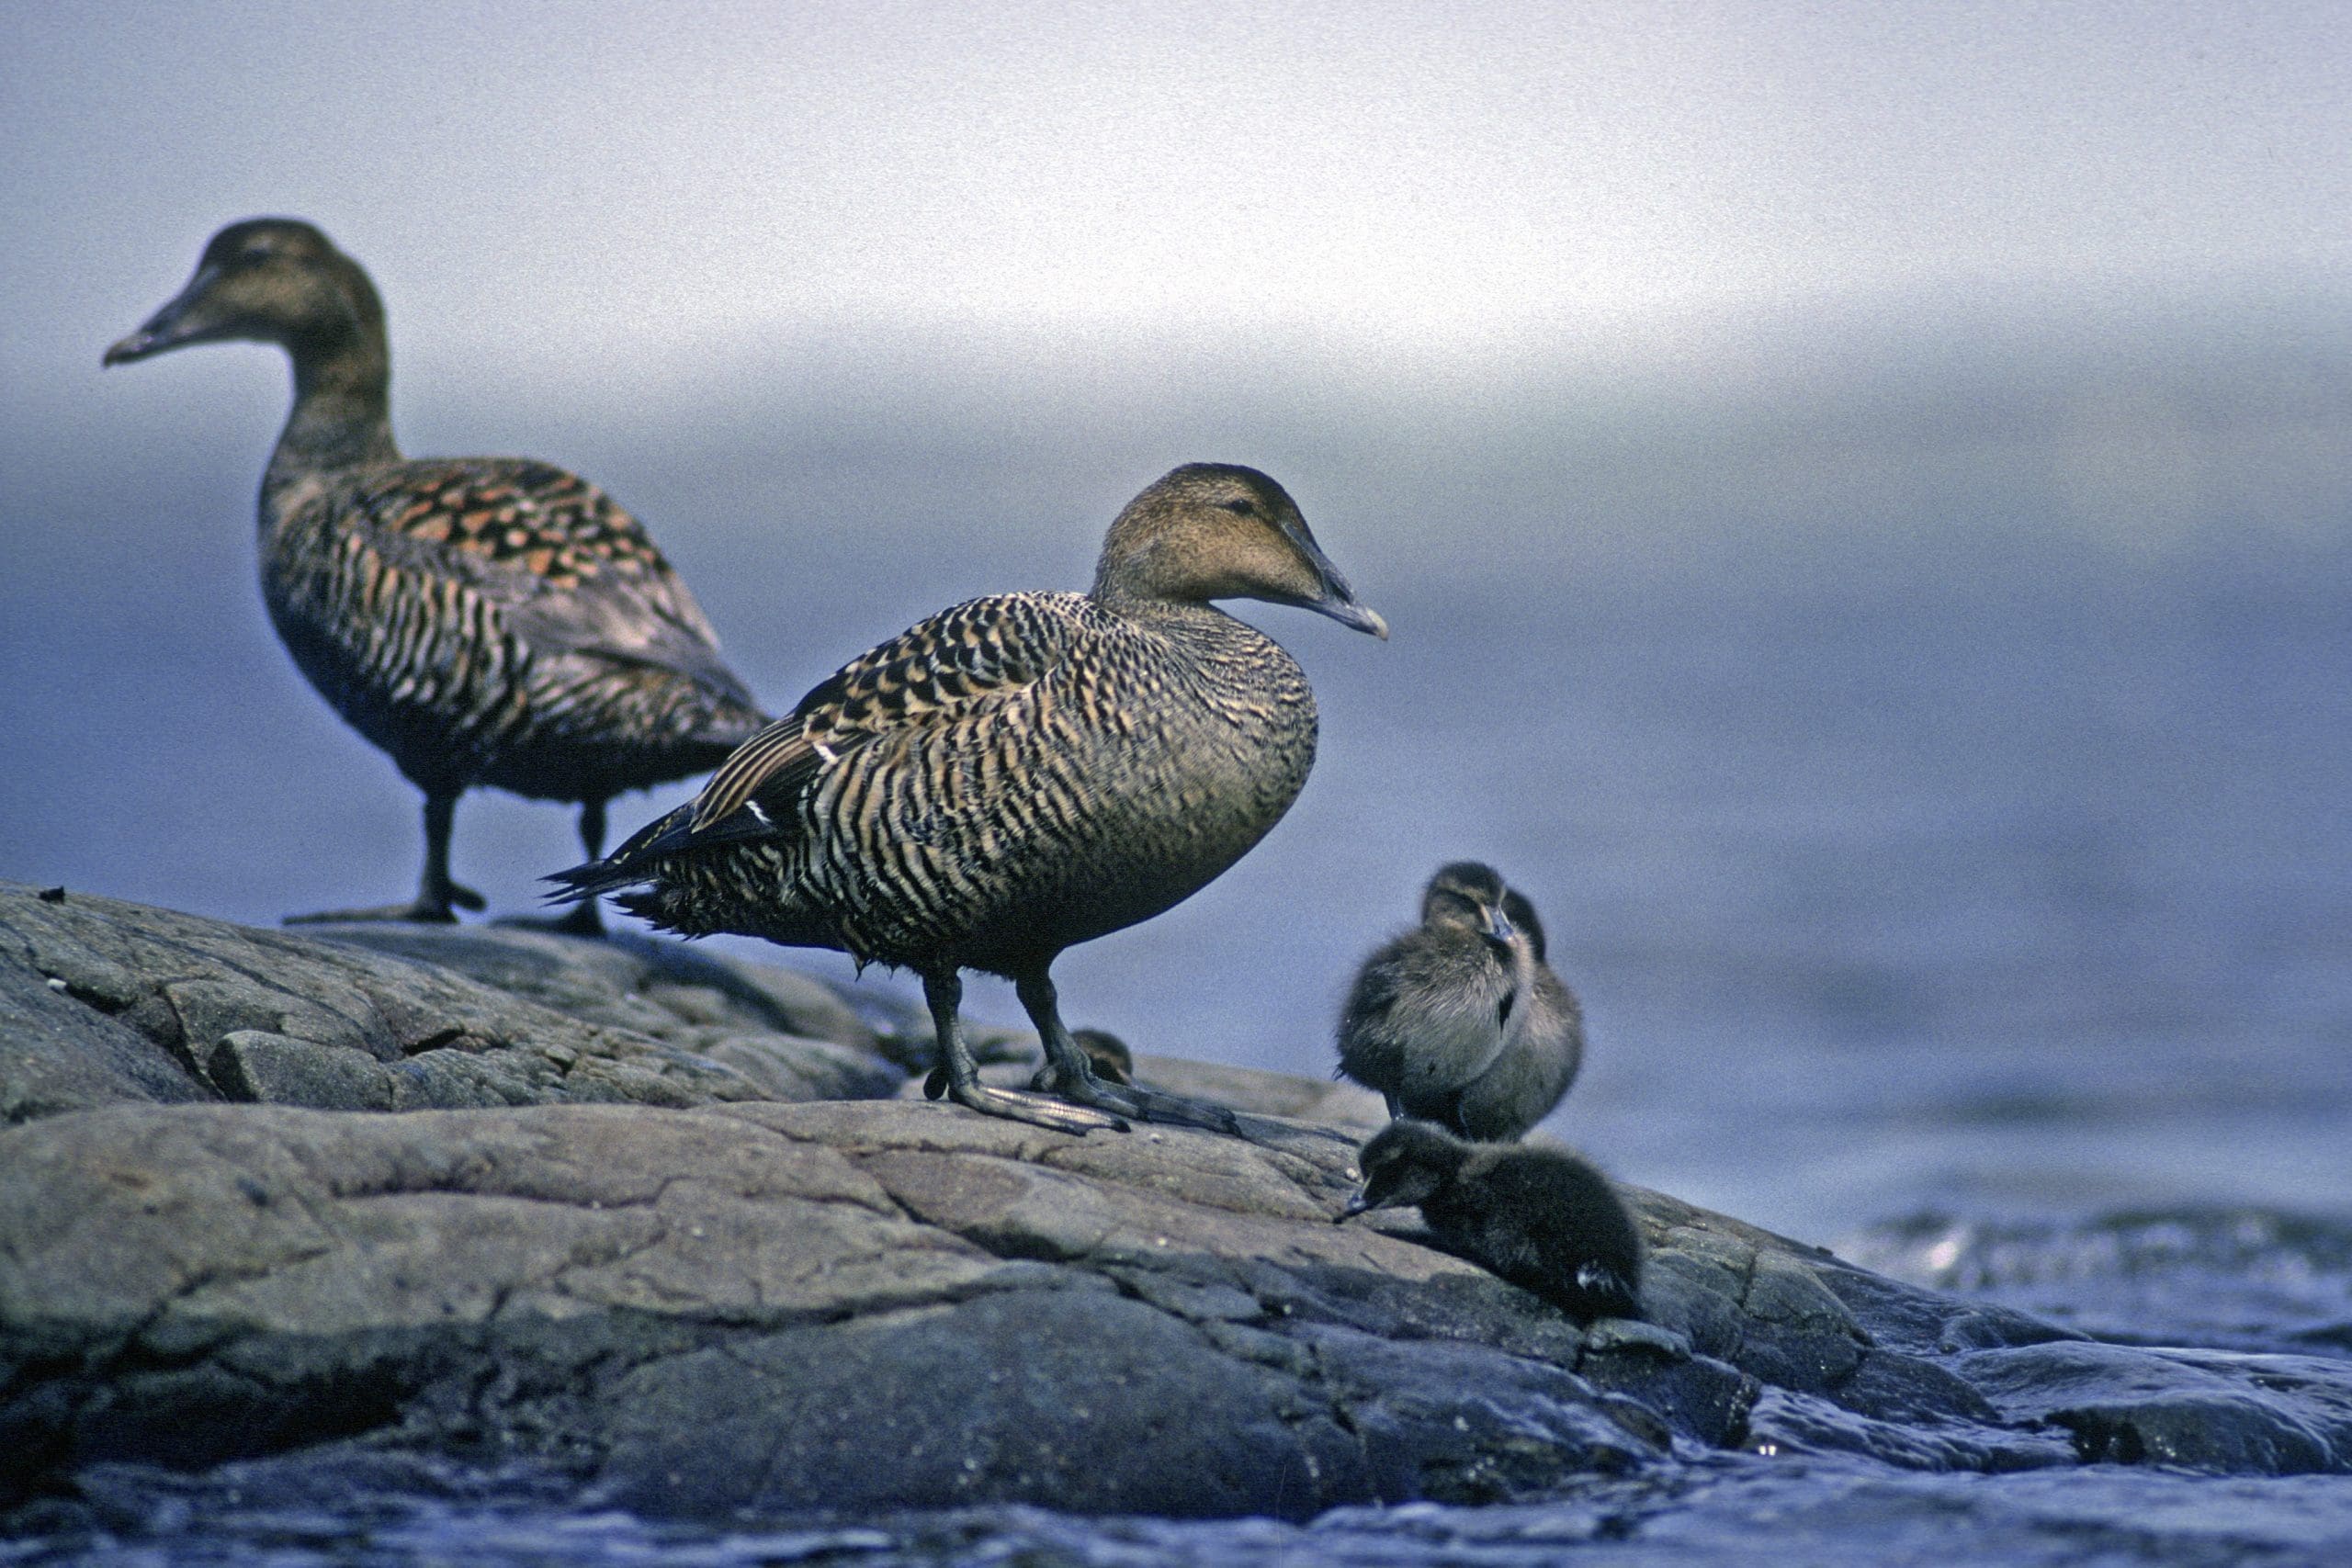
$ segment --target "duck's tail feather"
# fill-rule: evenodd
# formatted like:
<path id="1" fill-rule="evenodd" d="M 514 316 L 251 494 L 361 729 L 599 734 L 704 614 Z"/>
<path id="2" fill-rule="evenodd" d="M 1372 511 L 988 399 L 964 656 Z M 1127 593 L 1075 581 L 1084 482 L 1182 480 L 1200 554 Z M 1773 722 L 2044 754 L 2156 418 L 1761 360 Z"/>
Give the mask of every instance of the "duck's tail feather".
<path id="1" fill-rule="evenodd" d="M 658 874 L 662 860 L 685 843 L 694 809 L 690 805 L 676 808 L 639 829 L 608 855 L 546 876 L 541 881 L 552 886 L 545 899 L 551 904 L 575 903 L 649 883 Z"/>

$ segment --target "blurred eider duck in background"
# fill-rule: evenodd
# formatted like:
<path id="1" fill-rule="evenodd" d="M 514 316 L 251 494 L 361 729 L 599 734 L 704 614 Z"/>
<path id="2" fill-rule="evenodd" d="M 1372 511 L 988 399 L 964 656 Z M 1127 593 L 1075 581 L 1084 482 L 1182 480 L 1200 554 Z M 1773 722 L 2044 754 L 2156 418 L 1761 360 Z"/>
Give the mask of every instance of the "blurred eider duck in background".
<path id="1" fill-rule="evenodd" d="M 412 903 L 297 919 L 453 920 L 453 906 L 481 909 L 481 897 L 451 880 L 448 846 L 456 801 L 478 784 L 580 805 L 579 835 L 590 856 L 602 852 L 610 796 L 710 770 L 767 722 L 742 682 L 722 662 L 710 623 L 639 523 L 574 473 L 516 458 L 403 459 L 389 419 L 389 352 L 383 309 L 366 272 L 310 223 L 278 218 L 235 222 L 212 237 L 186 288 L 103 356 L 109 367 L 196 344 L 234 340 L 277 344 L 292 359 L 294 407 L 264 476 L 259 505 L 261 580 L 268 613 L 299 669 L 345 719 L 386 753 L 424 795 L 425 860 L 419 893 Z M 595 905 L 583 902 L 560 929 L 598 931 Z"/>
<path id="2" fill-rule="evenodd" d="M 1385 1095 L 1390 1114 L 1436 1122 L 1475 1141 L 1519 1139 L 1556 1106 L 1578 1071 L 1584 1044 L 1578 1001 L 1545 963 L 1544 930 L 1531 904 L 1487 864 L 1460 861 L 1442 867 L 1425 887 L 1419 927 L 1383 945 L 1366 960 L 1345 1003 L 1339 1031 L 1339 1073 Z"/>
<path id="3" fill-rule="evenodd" d="M 975 600 L 941 613 L 850 662 L 722 765 L 696 801 L 651 823 L 606 859 L 558 874 L 559 898 L 617 893 L 620 905 L 668 931 L 741 933 L 912 969 L 922 979 L 943 1055 L 945 1093 L 971 1109 L 1080 1133 L 1128 1116 L 1237 1130 L 1230 1112 L 1138 1087 L 1106 1084 L 1062 1022 L 1048 967 L 1064 949 L 1151 918 L 1195 892 L 1237 861 L 1280 819 L 1305 783 L 1316 750 L 1317 710 L 1304 673 L 1282 647 L 1210 603 L 1240 597 L 1301 606 L 1381 637 L 1386 625 L 1357 601 L 1281 485 L 1250 468 L 1197 463 L 1174 469 L 1130 502 L 1109 528 L 1091 593 L 1023 592 Z M 956 1021 L 965 968 L 1008 976 L 1041 1037 L 1047 1060 L 1026 1094 L 983 1085 Z"/>
<path id="4" fill-rule="evenodd" d="M 1366 1143 L 1358 1157 L 1363 1187 L 1334 1223 L 1376 1209 L 1417 1205 L 1440 1242 L 1493 1273 L 1544 1297 L 1580 1319 L 1638 1316 L 1642 1238 L 1625 1205 L 1608 1180 L 1577 1156 L 1553 1146 L 1468 1143 L 1429 1122 L 1407 1119 L 1394 1122 Z"/>

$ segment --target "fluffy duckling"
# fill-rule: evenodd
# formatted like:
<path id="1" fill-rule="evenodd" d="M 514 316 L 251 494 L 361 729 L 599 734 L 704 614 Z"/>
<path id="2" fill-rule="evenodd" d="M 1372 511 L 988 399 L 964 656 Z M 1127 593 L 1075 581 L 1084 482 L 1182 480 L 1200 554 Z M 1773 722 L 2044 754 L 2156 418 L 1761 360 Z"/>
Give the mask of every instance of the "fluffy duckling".
<path id="1" fill-rule="evenodd" d="M 1468 1143 L 1429 1122 L 1399 1119 L 1366 1142 L 1359 1156 L 1363 1187 L 1334 1223 L 1376 1209 L 1417 1205 L 1441 1241 L 1498 1276 L 1543 1296 L 1580 1319 L 1637 1315 L 1643 1248 L 1640 1235 L 1624 1204 L 1607 1179 L 1577 1156 L 1553 1147 Z"/>
<path id="2" fill-rule="evenodd" d="M 1230 1112 L 1143 1089 L 1104 1083 L 1061 1021 L 1048 967 L 1062 950 L 1155 916 L 1206 885 L 1255 844 L 1284 813 L 1307 777 L 1317 733 L 1315 703 L 1302 671 L 1277 644 L 1210 603 L 1241 597 L 1300 606 L 1382 637 L 1386 625 L 1357 601 L 1281 485 L 1249 468 L 1198 463 L 1177 468 L 1139 493 L 1111 525 L 1089 594 L 1028 592 L 978 599 L 943 612 L 853 660 L 723 764 L 695 802 L 646 827 L 607 859 L 558 874 L 559 898 L 607 893 L 660 928 L 690 935 L 731 931 L 913 969 L 922 980 L 953 1100 L 976 1110 L 1076 1132 L 1134 1116 L 1236 1130 Z M 1048 1058 L 1027 1094 L 981 1084 L 956 1021 L 965 968 L 1010 977 Z"/>
<path id="3" fill-rule="evenodd" d="M 1134 1083 L 1134 1061 L 1132 1052 L 1123 1040 L 1109 1032 L 1094 1028 L 1081 1028 L 1072 1032 L 1074 1039 L 1085 1055 L 1096 1077 L 1115 1086 Z"/>
<path id="4" fill-rule="evenodd" d="M 1342 1012 L 1339 1032 L 1340 1074 L 1385 1095 L 1391 1114 L 1437 1122 L 1476 1141 L 1505 1141 L 1521 1137 L 1560 1101 L 1580 1066 L 1584 1037 L 1578 1001 L 1544 962 L 1544 936 L 1532 907 L 1486 863 L 1460 862 L 1442 866 L 1424 889 L 1420 926 L 1375 950 L 1359 972 Z"/>
<path id="5" fill-rule="evenodd" d="M 213 236 L 186 288 L 103 356 L 110 367 L 198 344 L 238 340 L 277 344 L 290 356 L 295 384 L 293 409 L 266 471 L 259 502 L 261 584 L 273 624 L 301 671 L 335 710 L 424 793 L 425 862 L 417 897 L 406 904 L 296 919 L 453 920 L 455 907 L 481 909 L 482 898 L 450 877 L 449 843 L 457 798 L 479 784 L 580 805 L 580 840 L 591 857 L 602 852 L 610 796 L 710 770 L 767 721 L 741 681 L 724 665 L 705 614 L 635 519 L 575 474 L 526 458 L 403 459 L 389 418 L 389 350 L 383 309 L 368 275 L 311 224 L 281 218 L 238 221 Z M 589 901 L 563 924 L 591 933 L 600 924 Z"/>

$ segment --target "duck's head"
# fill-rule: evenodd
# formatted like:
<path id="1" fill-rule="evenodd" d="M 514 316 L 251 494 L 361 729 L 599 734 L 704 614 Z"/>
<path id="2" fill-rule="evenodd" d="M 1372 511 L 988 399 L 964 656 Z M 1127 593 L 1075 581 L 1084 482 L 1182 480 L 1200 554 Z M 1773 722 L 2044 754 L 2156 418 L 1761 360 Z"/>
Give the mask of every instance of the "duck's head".
<path id="1" fill-rule="evenodd" d="M 1080 1028 L 1071 1032 L 1071 1037 L 1087 1057 L 1091 1069 L 1102 1081 L 1116 1085 L 1127 1085 L 1133 1082 L 1134 1063 L 1131 1050 L 1118 1036 L 1099 1029 Z"/>
<path id="2" fill-rule="evenodd" d="M 136 331 L 108 347 L 102 361 L 107 366 L 131 362 L 193 344 L 244 339 L 279 344 L 300 356 L 308 352 L 329 352 L 353 341 L 380 340 L 384 328 L 381 302 L 363 270 L 312 225 L 297 220 L 262 217 L 233 223 L 212 237 L 187 285 Z"/>
<path id="3" fill-rule="evenodd" d="M 1522 930 L 1519 918 L 1523 913 L 1532 922 L 1532 911 L 1525 899 L 1511 892 L 1492 866 L 1466 860 L 1442 866 L 1425 887 L 1421 908 L 1421 923 L 1426 930 L 1451 929 L 1471 931 L 1498 947 L 1509 947 Z M 1539 927 L 1532 934 L 1539 957 L 1542 939 Z"/>
<path id="4" fill-rule="evenodd" d="M 1144 491 L 1122 511 L 1105 539 L 1094 587 L 1095 597 L 1199 604 L 1227 598 L 1249 598 L 1306 608 L 1382 638 L 1388 635 L 1385 619 L 1355 599 L 1345 580 L 1319 548 L 1293 499 L 1268 475 L 1242 466 L 1193 463 L 1175 469 Z"/>
<path id="5" fill-rule="evenodd" d="M 1464 1142 L 1434 1123 L 1401 1118 L 1391 1122 L 1364 1145 L 1357 1158 L 1363 1183 L 1335 1223 L 1371 1210 L 1419 1205 L 1435 1195 L 1457 1175 L 1470 1149 Z"/>

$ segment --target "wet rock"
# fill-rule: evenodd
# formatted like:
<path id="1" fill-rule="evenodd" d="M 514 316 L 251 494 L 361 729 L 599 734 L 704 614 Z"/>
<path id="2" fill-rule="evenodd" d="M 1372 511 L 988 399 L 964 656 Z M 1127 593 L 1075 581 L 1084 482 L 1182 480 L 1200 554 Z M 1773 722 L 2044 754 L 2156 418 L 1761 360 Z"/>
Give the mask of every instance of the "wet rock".
<path id="1" fill-rule="evenodd" d="M 1351 1139 L 1298 1124 L 1253 1121 L 1254 1142 L 1169 1129 L 1072 1139 L 943 1107 L 899 1100 L 702 1107 L 556 1106 L 379 1116 L 234 1105 L 130 1106 L 56 1116 L 0 1133 L 0 1462 L 19 1492 L 102 1462 L 214 1463 L 343 1439 L 381 1451 L 532 1458 L 654 1514 L 1028 1501 L 1103 1511 L 1303 1516 L 1345 1501 L 1528 1497 L 1577 1475 L 1642 1467 L 1680 1443 L 1862 1455 L 1913 1468 L 2015 1468 L 2081 1458 L 2056 1424 L 2137 1390 L 2142 1458 L 2182 1463 L 2185 1449 L 2154 1424 L 2187 1375 L 2177 1357 L 2071 1340 L 1936 1355 L 1891 1348 L 1834 1287 L 1849 1270 L 1824 1256 L 1649 1193 L 1634 1196 L 1660 1258 L 1679 1259 L 1651 1323 L 1576 1323 L 1397 1227 L 1331 1224 L 1351 1187 Z M 2254 1471 L 2329 1464 L 2352 1373 L 2336 1366 L 2197 1364 L 2200 1384 L 2261 1397 L 2273 1443 L 2215 1447 L 2203 1462 Z M 1900 1291 L 1886 1339 L 1917 1345 L 1939 1298 Z"/>
<path id="2" fill-rule="evenodd" d="M 2341 1360 L 2227 1351 L 2146 1348 L 2082 1341 L 1982 1352 L 1965 1358 L 1966 1374 L 2010 1418 L 2047 1423 L 2071 1433 L 2085 1461 L 2157 1464 L 2224 1474 L 2352 1473 L 2352 1371 Z"/>
<path id="3" fill-rule="evenodd" d="M 1043 1504 L 1082 1511 L 1301 1518 L 1346 1503 L 1519 1500 L 1725 1449 L 1932 1472 L 2150 1462 L 2243 1474 L 2352 1470 L 2352 1366 L 2313 1358 L 2238 1356 L 2098 1344 L 2024 1315 L 1907 1287 L 1729 1218 L 1628 1189 L 1651 1248 L 1643 1320 L 1580 1324 L 1437 1247 L 1409 1211 L 1336 1225 L 1369 1110 L 1300 1080 L 1143 1055 L 1139 1077 L 1246 1111 L 1244 1139 L 1159 1127 L 1077 1139 L 911 1099 L 776 1099 L 830 1079 L 888 1094 L 923 1062 L 920 1043 L 853 996 L 651 943 L 585 943 L 529 931 L 370 930 L 315 941 L 72 897 L 61 903 L 0 891 L 0 993 L 32 1022 L 0 1040 L 26 1117 L 0 1137 L 0 1498 L 53 1511 L 131 1465 L 193 1470 L 246 1461 L 514 1465 L 653 1516 Z"/>

